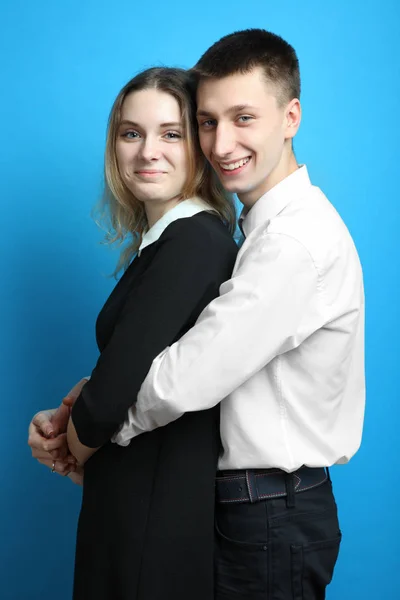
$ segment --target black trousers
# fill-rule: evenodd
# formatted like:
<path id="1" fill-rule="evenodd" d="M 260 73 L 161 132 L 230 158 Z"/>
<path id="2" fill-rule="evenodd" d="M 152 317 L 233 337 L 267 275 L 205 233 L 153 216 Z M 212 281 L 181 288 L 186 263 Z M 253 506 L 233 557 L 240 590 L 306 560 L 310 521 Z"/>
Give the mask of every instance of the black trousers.
<path id="1" fill-rule="evenodd" d="M 215 600 L 324 600 L 326 586 L 330 583 L 337 558 L 341 539 L 336 506 L 330 478 L 326 482 L 312 489 L 283 497 L 257 501 L 253 503 L 216 503 L 215 558 Z"/>

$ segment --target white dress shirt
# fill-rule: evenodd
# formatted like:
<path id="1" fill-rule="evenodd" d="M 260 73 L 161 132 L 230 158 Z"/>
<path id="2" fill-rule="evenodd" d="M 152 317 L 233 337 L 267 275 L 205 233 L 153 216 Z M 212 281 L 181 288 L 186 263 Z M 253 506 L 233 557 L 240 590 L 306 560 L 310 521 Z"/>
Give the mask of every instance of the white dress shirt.
<path id="1" fill-rule="evenodd" d="M 139 393 L 137 403 L 130 411 L 116 439 L 120 445 L 127 445 L 131 438 L 177 419 L 185 412 L 208 409 L 221 401 L 221 436 L 224 450 L 219 463 L 219 469 L 266 468 L 276 467 L 290 472 L 304 465 L 315 467 L 347 462 L 360 446 L 365 401 L 364 358 L 364 297 L 361 265 L 352 239 L 341 218 L 320 189 L 311 184 L 306 167 L 303 166 L 261 197 L 243 218 L 242 227 L 246 238 L 239 252 L 232 277 L 220 287 L 220 295 L 203 311 L 194 327 L 177 342 L 156 357 Z"/>

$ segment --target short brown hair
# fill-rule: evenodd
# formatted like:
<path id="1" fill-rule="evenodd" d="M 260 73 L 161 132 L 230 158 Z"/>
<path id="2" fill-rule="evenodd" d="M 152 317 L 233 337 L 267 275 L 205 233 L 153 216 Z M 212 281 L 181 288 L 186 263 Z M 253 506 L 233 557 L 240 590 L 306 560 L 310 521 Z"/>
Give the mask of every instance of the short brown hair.
<path id="1" fill-rule="evenodd" d="M 221 78 L 238 73 L 247 73 L 258 66 L 263 69 L 267 81 L 276 85 L 278 93 L 278 99 L 282 104 L 300 96 L 300 81 L 299 62 L 294 48 L 279 36 L 262 29 L 246 29 L 225 36 L 211 46 L 202 56 L 193 68 L 193 72 L 200 78 Z"/>
<path id="2" fill-rule="evenodd" d="M 182 191 L 182 200 L 196 196 L 201 198 L 216 211 L 232 233 L 235 229 L 236 217 L 235 206 L 232 196 L 226 193 L 201 151 L 197 133 L 195 94 L 195 83 L 193 74 L 183 69 L 162 67 L 153 67 L 138 74 L 125 85 L 117 96 L 110 113 L 108 125 L 105 155 L 105 187 L 103 196 L 95 212 L 99 213 L 98 221 L 104 222 L 106 233 L 105 241 L 109 244 L 118 243 L 124 245 L 114 274 L 127 267 L 132 257 L 140 245 L 143 234 L 147 227 L 147 220 L 143 205 L 126 186 L 120 174 L 116 154 L 116 144 L 123 104 L 128 95 L 141 90 L 156 89 L 169 94 L 177 100 L 181 112 L 189 166 L 185 187 Z"/>

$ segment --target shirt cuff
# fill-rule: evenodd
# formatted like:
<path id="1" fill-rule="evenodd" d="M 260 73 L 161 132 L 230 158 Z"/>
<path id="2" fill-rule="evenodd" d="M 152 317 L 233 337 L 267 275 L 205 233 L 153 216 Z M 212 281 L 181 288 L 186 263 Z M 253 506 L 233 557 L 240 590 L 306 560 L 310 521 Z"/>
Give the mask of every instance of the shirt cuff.
<path id="1" fill-rule="evenodd" d="M 128 446 L 132 438 L 136 437 L 142 433 L 144 433 L 143 429 L 137 426 L 134 412 L 134 408 L 130 408 L 128 411 L 127 417 L 124 422 L 113 436 L 111 439 L 112 442 L 124 447 Z"/>

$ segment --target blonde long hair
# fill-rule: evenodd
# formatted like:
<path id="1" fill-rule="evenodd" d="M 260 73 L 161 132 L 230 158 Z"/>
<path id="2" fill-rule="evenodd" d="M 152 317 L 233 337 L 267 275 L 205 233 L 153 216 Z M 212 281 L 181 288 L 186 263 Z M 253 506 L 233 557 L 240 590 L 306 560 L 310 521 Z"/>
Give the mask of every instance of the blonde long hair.
<path id="1" fill-rule="evenodd" d="M 129 94 L 146 89 L 156 89 L 169 94 L 177 100 L 181 112 L 189 166 L 187 179 L 182 195 L 182 200 L 196 196 L 201 198 L 211 206 L 219 215 L 232 234 L 235 232 L 236 214 L 233 198 L 224 191 L 214 172 L 201 152 L 197 133 L 195 95 L 195 82 L 192 74 L 184 69 L 161 67 L 154 67 L 140 73 L 128 82 L 119 93 L 112 107 L 108 122 L 104 171 L 105 184 L 103 196 L 94 211 L 97 223 L 106 231 L 104 243 L 123 245 L 114 274 L 116 276 L 122 269 L 126 269 L 132 257 L 136 253 L 148 224 L 143 204 L 132 193 L 123 182 L 119 169 L 116 154 L 116 144 L 123 103 Z"/>

